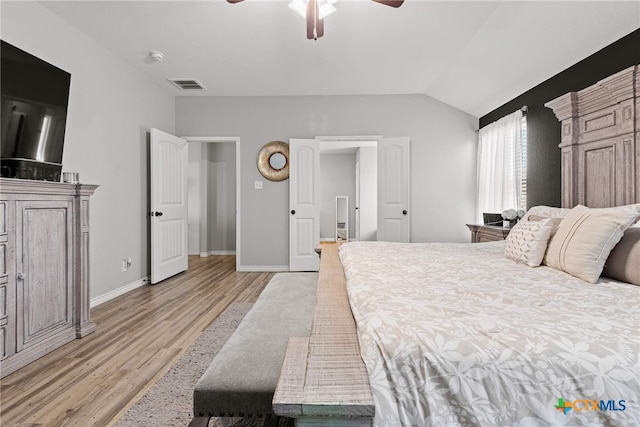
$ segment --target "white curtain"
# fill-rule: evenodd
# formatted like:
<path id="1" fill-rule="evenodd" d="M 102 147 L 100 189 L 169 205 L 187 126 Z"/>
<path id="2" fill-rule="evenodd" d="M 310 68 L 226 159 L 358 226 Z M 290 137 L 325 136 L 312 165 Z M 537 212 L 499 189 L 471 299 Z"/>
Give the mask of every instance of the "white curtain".
<path id="1" fill-rule="evenodd" d="M 522 196 L 522 179 L 523 175 L 522 148 L 522 112 L 519 110 L 504 117 L 499 120 L 480 129 L 479 136 L 477 176 L 478 188 L 477 214 L 479 223 L 482 224 L 482 213 L 500 213 L 507 209 L 523 209 Z"/>

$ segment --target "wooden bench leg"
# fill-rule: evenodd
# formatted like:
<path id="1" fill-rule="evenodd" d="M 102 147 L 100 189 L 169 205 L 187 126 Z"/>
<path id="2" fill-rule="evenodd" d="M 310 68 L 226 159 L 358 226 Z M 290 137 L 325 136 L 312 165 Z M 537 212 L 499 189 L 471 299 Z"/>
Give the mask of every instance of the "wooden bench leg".
<path id="1" fill-rule="evenodd" d="M 211 417 L 205 416 L 201 417 L 194 417 L 190 422 L 188 427 L 207 427 L 209 423 Z"/>
<path id="2" fill-rule="evenodd" d="M 271 416 L 273 417 L 268 417 L 264 419 L 263 427 L 293 427 L 294 425 L 293 419 L 283 417 Z"/>
<path id="3" fill-rule="evenodd" d="M 262 426 L 265 427 L 277 427 L 278 423 L 278 418 L 276 417 L 266 417 L 264 421 Z"/>

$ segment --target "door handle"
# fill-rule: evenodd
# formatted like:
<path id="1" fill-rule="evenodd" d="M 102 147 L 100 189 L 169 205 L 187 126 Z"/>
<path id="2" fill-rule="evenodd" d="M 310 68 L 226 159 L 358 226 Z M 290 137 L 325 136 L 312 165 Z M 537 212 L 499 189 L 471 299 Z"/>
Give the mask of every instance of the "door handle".
<path id="1" fill-rule="evenodd" d="M 296 211 L 295 210 L 291 210 L 291 214 L 294 215 L 295 215 Z"/>
<path id="2" fill-rule="evenodd" d="M 402 213 L 403 215 L 407 215 L 408 211 L 407 210 L 403 210 Z"/>
<path id="3" fill-rule="evenodd" d="M 155 212 L 155 216 L 156 216 L 158 217 L 163 215 L 163 213 L 161 212 L 157 212 L 159 211 Z"/>

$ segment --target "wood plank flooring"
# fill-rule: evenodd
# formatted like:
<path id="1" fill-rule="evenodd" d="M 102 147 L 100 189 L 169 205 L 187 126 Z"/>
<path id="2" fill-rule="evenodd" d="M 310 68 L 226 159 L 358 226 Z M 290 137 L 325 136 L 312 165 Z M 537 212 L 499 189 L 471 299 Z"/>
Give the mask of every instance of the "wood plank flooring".
<path id="1" fill-rule="evenodd" d="M 0 380 L 0 426 L 111 426 L 162 376 L 209 325 L 233 302 L 255 302 L 274 273 L 236 273 L 234 256 L 215 256 L 206 258 L 190 257 L 188 271 L 155 285 L 148 285 L 103 304 L 91 310 L 91 321 L 97 324 L 97 331 L 79 340 L 75 340 L 16 372 Z"/>

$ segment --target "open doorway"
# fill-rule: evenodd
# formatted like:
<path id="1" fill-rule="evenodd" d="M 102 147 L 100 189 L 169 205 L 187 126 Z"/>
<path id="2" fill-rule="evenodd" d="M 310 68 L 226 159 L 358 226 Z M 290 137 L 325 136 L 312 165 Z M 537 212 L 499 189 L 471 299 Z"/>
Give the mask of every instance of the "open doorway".
<path id="1" fill-rule="evenodd" d="M 349 230 L 345 240 L 366 241 L 377 241 L 377 140 L 320 140 L 320 241 L 335 241 L 339 233 L 336 228 Z M 348 214 L 344 221 L 337 217 L 337 200 L 346 200 Z"/>
<path id="2" fill-rule="evenodd" d="M 238 208 L 238 164 L 239 138 L 191 138 L 187 137 L 189 150 L 188 173 L 188 193 L 189 197 L 188 218 L 188 254 L 204 257 L 212 255 L 236 255 L 236 266 L 239 262 L 239 253 L 237 243 L 239 239 Z"/>
<path id="3" fill-rule="evenodd" d="M 289 271 L 316 271 L 319 265 L 314 249 L 321 241 L 320 225 L 321 221 L 321 169 L 320 160 L 321 154 L 320 145 L 326 141 L 335 141 L 339 146 L 341 141 L 365 141 L 376 142 L 377 180 L 365 180 L 358 178 L 360 182 L 375 182 L 377 187 L 375 192 L 377 203 L 376 217 L 377 223 L 375 240 L 403 242 L 410 242 L 409 170 L 410 162 L 409 152 L 410 144 L 410 137 L 374 138 L 355 138 L 347 139 L 331 137 L 316 137 L 316 139 L 289 139 L 290 164 L 289 197 L 290 218 L 289 223 Z M 362 174 L 362 163 L 357 167 L 359 178 Z M 362 193 L 360 189 L 358 201 L 362 200 Z M 337 220 L 331 220 L 332 224 L 337 224 Z"/>

